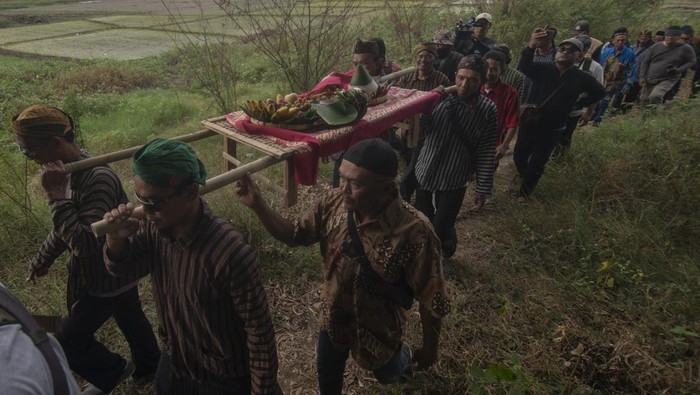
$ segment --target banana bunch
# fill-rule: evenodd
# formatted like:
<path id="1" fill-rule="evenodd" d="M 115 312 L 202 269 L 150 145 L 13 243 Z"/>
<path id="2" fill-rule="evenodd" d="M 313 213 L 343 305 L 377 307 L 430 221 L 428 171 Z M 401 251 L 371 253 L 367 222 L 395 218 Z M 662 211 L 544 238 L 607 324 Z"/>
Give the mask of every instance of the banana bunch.
<path id="1" fill-rule="evenodd" d="M 260 100 L 249 100 L 240 107 L 246 114 L 252 118 L 265 123 L 288 124 L 309 124 L 314 122 L 318 117 L 315 110 L 310 107 L 317 100 L 314 98 L 300 98 L 298 94 L 293 93 L 286 96 L 279 95 L 274 99 L 270 98 L 264 101 Z"/>

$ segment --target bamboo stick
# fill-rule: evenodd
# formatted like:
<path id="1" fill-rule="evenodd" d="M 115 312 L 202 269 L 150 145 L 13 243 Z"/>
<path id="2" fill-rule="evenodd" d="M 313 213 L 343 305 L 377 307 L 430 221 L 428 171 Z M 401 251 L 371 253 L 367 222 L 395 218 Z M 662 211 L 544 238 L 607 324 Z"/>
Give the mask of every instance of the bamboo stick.
<path id="1" fill-rule="evenodd" d="M 65 164 L 65 170 L 69 173 L 80 171 L 88 168 L 113 162 L 129 158 L 143 146 L 141 145 L 102 155 L 93 157 L 87 159 Z M 185 142 L 190 142 L 199 140 L 216 135 L 217 133 L 208 129 L 172 138 L 174 140 Z"/>
<path id="2" fill-rule="evenodd" d="M 416 71 L 416 67 L 407 67 L 409 68 L 402 69 L 396 72 L 383 76 L 379 78 L 379 82 L 385 82 L 397 79 L 405 75 L 412 73 Z"/>
<path id="3" fill-rule="evenodd" d="M 214 177 L 207 180 L 206 185 L 200 187 L 199 191 L 200 195 L 203 195 L 223 187 L 240 179 L 247 173 L 254 173 L 263 169 L 271 166 L 281 161 L 281 160 L 270 156 L 266 156 Z M 118 230 L 126 226 L 127 222 L 114 223 L 103 219 L 90 225 L 95 236 L 99 238 L 107 234 Z M 132 211 L 131 218 L 145 219 L 145 214 L 142 206 L 138 206 Z"/>

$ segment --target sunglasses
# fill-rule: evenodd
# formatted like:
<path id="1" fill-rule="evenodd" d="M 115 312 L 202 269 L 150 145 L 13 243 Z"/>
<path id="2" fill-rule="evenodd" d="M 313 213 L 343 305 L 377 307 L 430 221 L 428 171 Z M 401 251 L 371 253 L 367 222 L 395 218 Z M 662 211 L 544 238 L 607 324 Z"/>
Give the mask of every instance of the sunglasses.
<path id="1" fill-rule="evenodd" d="M 158 212 L 162 211 L 164 206 L 167 202 L 181 194 L 184 190 L 189 184 L 187 184 L 177 188 L 172 194 L 164 198 L 157 201 L 147 200 L 142 197 L 135 192 L 134 193 L 137 200 L 142 206 L 144 210 L 151 212 Z"/>

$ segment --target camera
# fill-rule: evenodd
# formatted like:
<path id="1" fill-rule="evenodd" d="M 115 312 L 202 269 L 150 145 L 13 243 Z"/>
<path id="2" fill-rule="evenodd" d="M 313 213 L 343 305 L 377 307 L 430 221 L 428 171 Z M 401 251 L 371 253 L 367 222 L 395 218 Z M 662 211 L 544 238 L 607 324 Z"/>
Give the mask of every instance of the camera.
<path id="1" fill-rule="evenodd" d="M 484 27 L 484 21 L 482 20 L 476 21 L 474 16 L 470 16 L 466 22 L 462 19 L 458 20 L 455 27 L 456 36 L 463 35 L 466 33 L 472 34 L 474 27 Z"/>
<path id="2" fill-rule="evenodd" d="M 455 29 L 454 50 L 463 54 L 466 55 L 473 53 L 483 53 L 488 52 L 488 48 L 483 48 L 483 45 L 479 45 L 477 40 L 473 35 L 473 31 L 474 27 L 483 27 L 485 23 L 484 20 L 477 20 L 471 15 L 466 21 L 459 19 L 456 24 Z"/>

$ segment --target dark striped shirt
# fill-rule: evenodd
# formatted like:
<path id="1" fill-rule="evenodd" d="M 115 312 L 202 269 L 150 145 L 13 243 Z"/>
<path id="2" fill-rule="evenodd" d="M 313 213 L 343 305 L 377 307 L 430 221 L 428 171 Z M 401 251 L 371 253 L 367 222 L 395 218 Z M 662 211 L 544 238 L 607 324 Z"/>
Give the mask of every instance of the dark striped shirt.
<path id="1" fill-rule="evenodd" d="M 497 143 L 497 123 L 496 106 L 488 99 L 479 93 L 474 100 L 467 102 L 461 100 L 455 95 L 451 95 L 436 107 L 430 115 L 424 114 L 421 118 L 421 130 L 426 132 L 424 145 L 419 155 L 415 170 L 421 189 L 432 191 L 446 191 L 458 189 L 466 186 L 472 172 L 476 172 L 477 187 L 476 191 L 482 194 L 490 195 L 492 190 L 494 167 L 494 154 Z"/>
<path id="2" fill-rule="evenodd" d="M 419 91 L 430 91 L 441 85 L 445 87 L 451 86 L 450 80 L 442 72 L 431 70 L 431 72 L 422 80 L 418 78 L 418 73 L 417 71 L 402 77 L 401 77 L 396 86 L 406 89 L 415 89 Z"/>
<path id="3" fill-rule="evenodd" d="M 128 201 L 120 180 L 110 167 L 98 166 L 71 174 L 70 187 L 71 195 L 69 199 L 56 200 L 50 203 L 53 219 L 53 228 L 44 241 L 37 255 L 31 263 L 31 268 L 38 270 L 49 268 L 63 252 L 68 251 L 70 255 L 67 262 L 68 274 L 66 303 L 69 311 L 74 302 L 86 294 L 97 295 L 112 294 L 120 290 L 126 290 L 135 285 L 135 276 L 116 278 L 107 273 L 104 267 L 102 254 L 104 238 L 95 239 L 90 227 L 92 223 L 101 220 L 105 212 Z M 90 157 L 84 152 L 80 156 L 81 160 Z"/>
<path id="4" fill-rule="evenodd" d="M 224 382 L 228 379 L 250 376 L 253 394 L 274 394 L 280 392 L 277 380 L 278 362 L 272 321 L 255 254 L 242 235 L 224 220 L 214 215 L 202 199 L 200 217 L 187 234 L 175 240 L 148 221 L 142 221 L 139 231 L 131 238 L 130 246 L 119 261 L 111 260 L 105 252 L 105 260 L 108 270 L 116 275 L 135 272 L 142 277 L 150 272 L 160 325 L 159 332 L 167 348 L 176 372 L 187 375 L 204 382 Z"/>
<path id="5" fill-rule="evenodd" d="M 501 75 L 501 80 L 507 84 L 513 86 L 517 91 L 520 103 L 525 103 L 527 90 L 527 86 L 526 77 L 519 71 L 510 67 L 506 67 L 502 76 Z"/>

